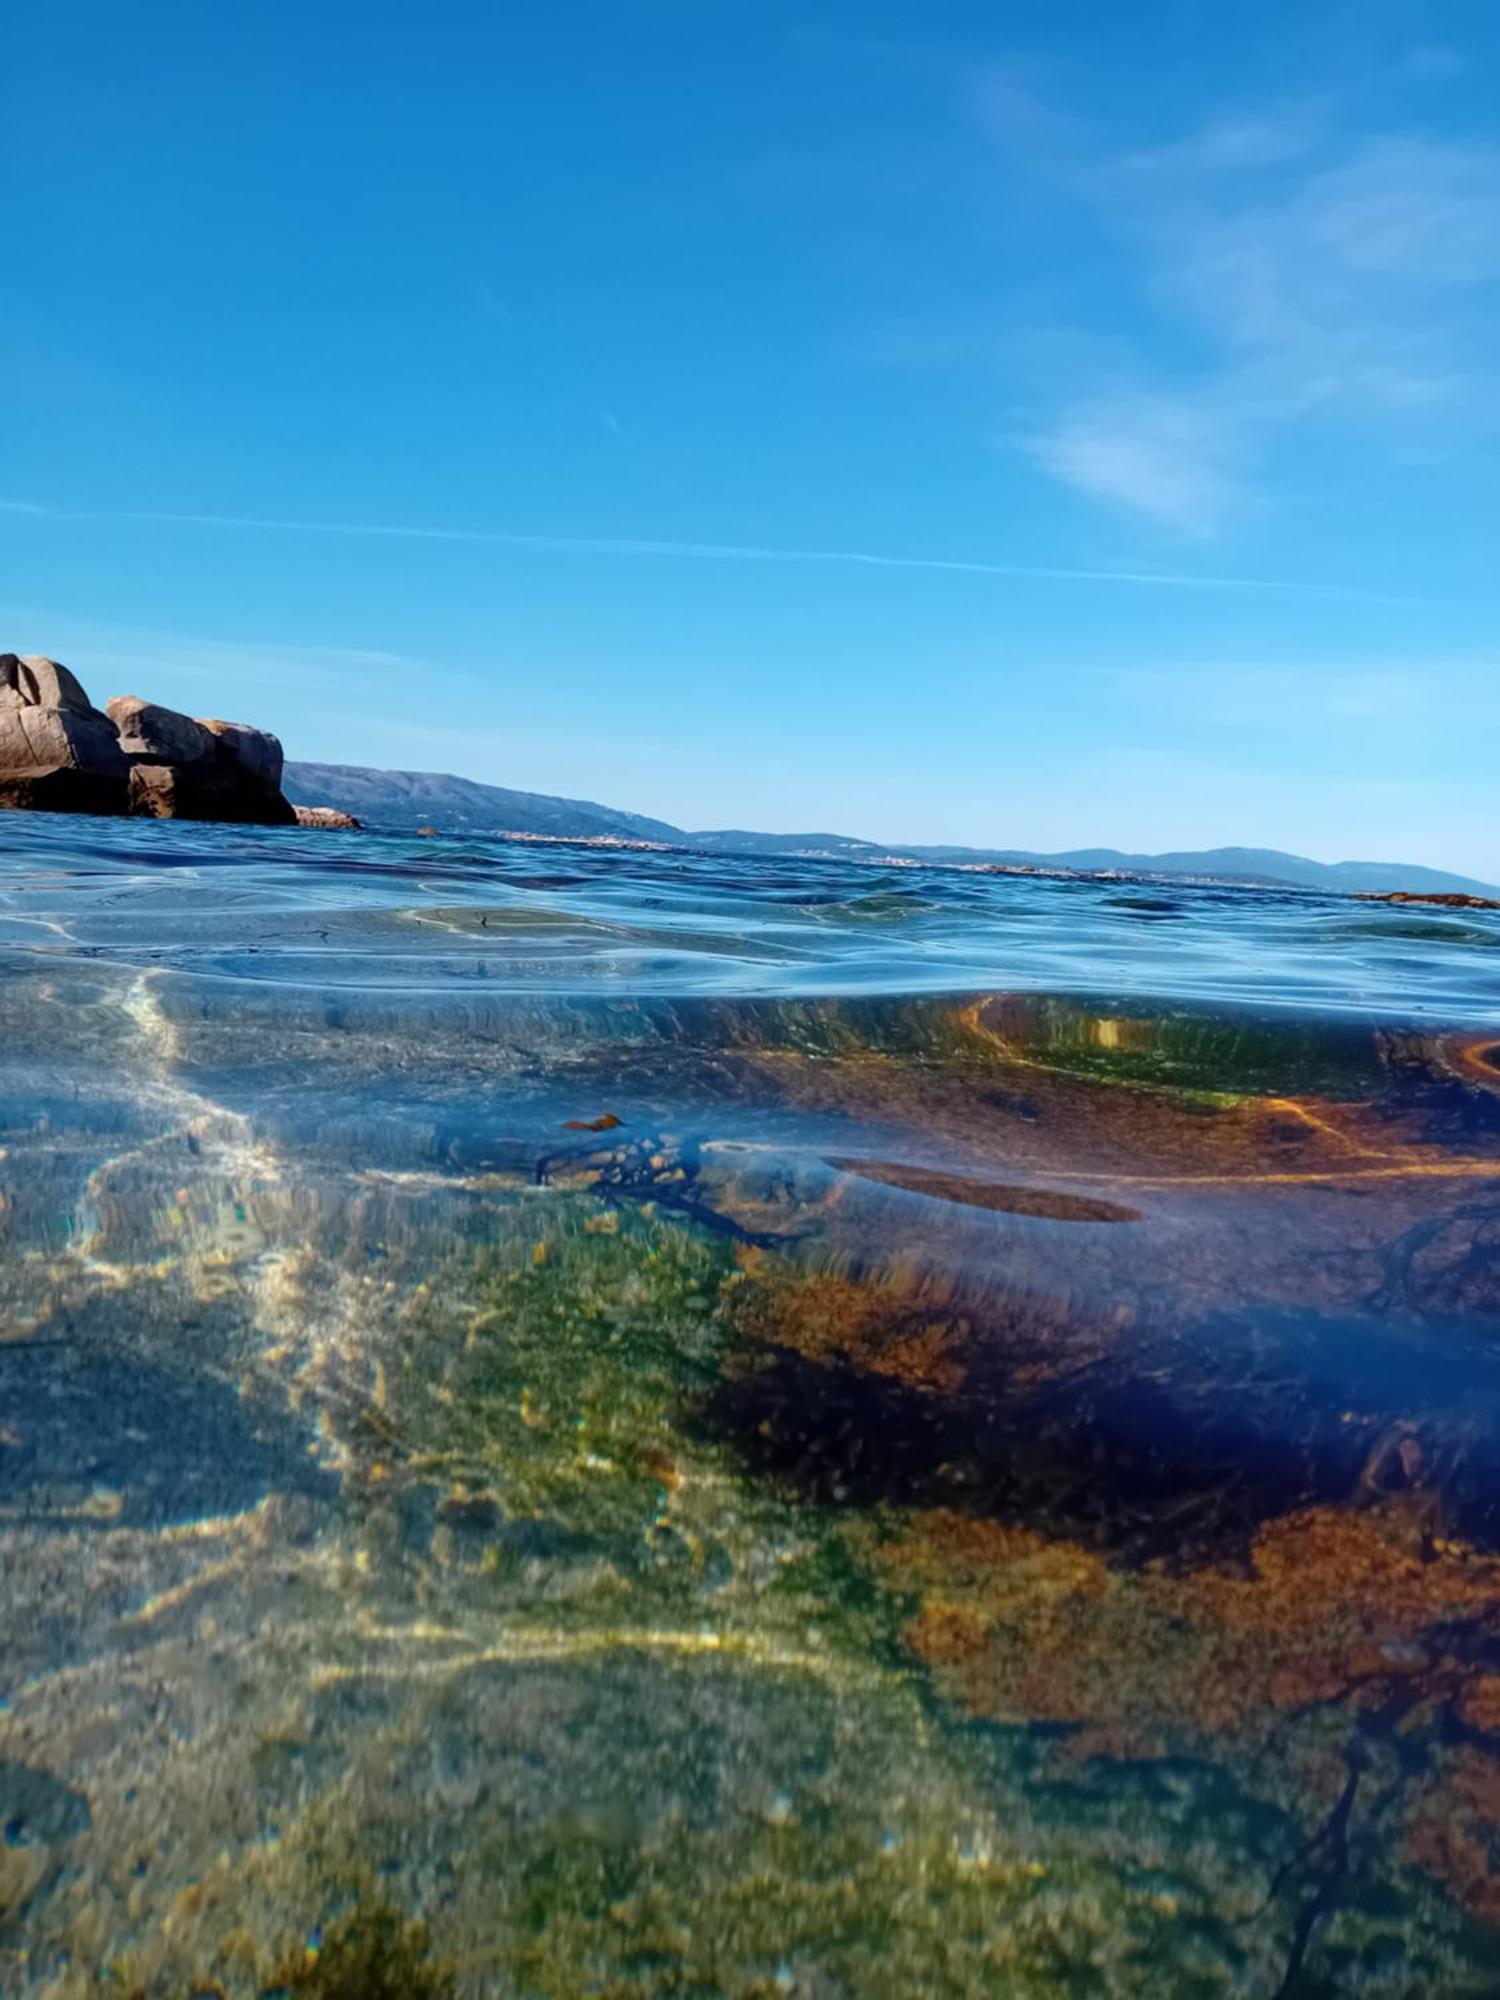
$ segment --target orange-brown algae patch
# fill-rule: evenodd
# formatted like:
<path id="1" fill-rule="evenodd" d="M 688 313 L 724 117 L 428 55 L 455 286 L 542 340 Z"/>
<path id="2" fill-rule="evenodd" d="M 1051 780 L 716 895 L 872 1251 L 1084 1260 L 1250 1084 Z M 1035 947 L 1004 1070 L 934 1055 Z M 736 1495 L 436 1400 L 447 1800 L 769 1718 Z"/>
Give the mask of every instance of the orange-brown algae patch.
<path id="1" fill-rule="evenodd" d="M 1379 1641 L 1409 1635 L 1429 1623 L 1500 1608 L 1500 1559 L 1482 1556 L 1457 1541 L 1427 1548 L 1406 1510 L 1312 1508 L 1267 1523 L 1254 1543 L 1249 1577 L 1208 1571 L 1184 1580 L 1204 1608 L 1227 1629 L 1261 1633 L 1328 1651 L 1369 1639 Z"/>
<path id="2" fill-rule="evenodd" d="M 1500 1674 L 1484 1674 L 1466 1683 L 1459 1696 L 1457 1706 L 1460 1719 L 1470 1728 L 1482 1733 L 1500 1735 Z"/>
<path id="3" fill-rule="evenodd" d="M 917 1516 L 880 1554 L 887 1581 L 920 1597 L 906 1635 L 918 1654 L 956 1677 L 958 1696 L 983 1713 L 1103 1724 L 1130 1713 L 1195 1734 L 1267 1727 L 1276 1714 L 1324 1701 L 1382 1701 L 1396 1688 L 1438 1677 L 1440 1695 L 1458 1688 L 1436 1633 L 1424 1644 L 1427 1628 L 1500 1612 L 1500 1562 L 1452 1544 L 1447 1554 L 1424 1555 L 1402 1512 L 1306 1509 L 1265 1525 L 1241 1574 L 1221 1566 L 1177 1575 L 1158 1566 L 1139 1572 L 1112 1569 L 1095 1553 L 1035 1533 L 940 1512 Z"/>
<path id="4" fill-rule="evenodd" d="M 889 1584 L 918 1594 L 918 1605 L 904 1633 L 911 1648 L 937 1671 L 940 1683 L 965 1706 L 996 1719 L 1084 1723 L 1104 1720 L 1119 1712 L 1102 1677 L 1119 1635 L 1112 1631 L 1123 1604 L 1119 1580 L 1099 1556 L 1067 1542 L 1051 1541 L 1036 1532 L 941 1509 L 915 1516 L 907 1532 L 881 1550 L 880 1563 Z"/>
<path id="5" fill-rule="evenodd" d="M 889 1284 L 855 1280 L 829 1273 L 795 1274 L 752 1252 L 740 1262 L 748 1282 L 732 1288 L 730 1308 L 737 1332 L 751 1341 L 792 1350 L 815 1362 L 845 1361 L 878 1375 L 897 1378 L 922 1391 L 952 1393 L 962 1388 L 966 1374 L 963 1351 L 972 1330 L 969 1321 L 936 1296 L 930 1299 Z"/>
<path id="6" fill-rule="evenodd" d="M 1488 1922 L 1500 1923 L 1500 1764 L 1479 1750 L 1463 1748 L 1428 1787 L 1407 1822 L 1406 1851 L 1417 1866 L 1446 1884 L 1462 1907 Z"/>
<path id="7" fill-rule="evenodd" d="M 1455 1543 L 1425 1544 L 1410 1514 L 1394 1505 L 1363 1511 L 1308 1508 L 1265 1524 L 1243 1568 L 1121 1570 L 1082 1547 L 1032 1531 L 939 1510 L 911 1515 L 878 1552 L 883 1580 L 916 1600 L 903 1635 L 943 1693 L 973 1712 L 1001 1721 L 1073 1725 L 1068 1757 L 1212 1754 L 1249 1764 L 1287 1800 L 1325 1809 L 1347 1780 L 1349 1752 L 1362 1729 L 1400 1731 L 1414 1743 L 1427 1775 L 1395 1809 L 1405 1819 L 1405 1851 L 1474 1913 L 1500 1922 L 1500 1761 L 1481 1740 L 1451 1748 L 1453 1733 L 1500 1734 L 1500 1675 L 1468 1668 L 1454 1652 L 1454 1631 L 1500 1638 L 1500 1561 Z"/>

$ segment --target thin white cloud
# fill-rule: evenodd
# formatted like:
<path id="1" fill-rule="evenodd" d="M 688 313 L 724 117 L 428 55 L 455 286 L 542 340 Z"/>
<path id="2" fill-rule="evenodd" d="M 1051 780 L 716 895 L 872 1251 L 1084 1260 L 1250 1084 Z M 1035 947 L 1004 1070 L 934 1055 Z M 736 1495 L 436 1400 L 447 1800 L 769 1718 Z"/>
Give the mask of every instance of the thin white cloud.
<path id="1" fill-rule="evenodd" d="M 565 554 L 871 568 L 883 570 L 935 572 L 1005 579 L 1210 591 L 1272 592 L 1372 603 L 1421 603 L 1423 599 L 1273 578 L 1132 568 L 1100 568 L 1015 564 L 930 556 L 912 556 L 853 550 L 802 549 L 632 538 L 566 536 L 494 529 L 269 517 L 152 509 L 77 509 L 28 504 L 25 511 L 62 524 L 142 523 L 263 532 L 498 546 Z"/>
<path id="2" fill-rule="evenodd" d="M 1441 449 L 1496 421 L 1500 390 L 1492 338 L 1494 289 L 1500 282 L 1500 148 L 1487 137 L 1340 130 L 1328 101 L 1312 98 L 1213 118 L 1169 144 L 1112 153 L 1086 135 L 1053 182 L 1127 253 L 1116 317 L 1119 327 L 1140 326 L 1134 373 L 1116 357 L 1112 392 L 1068 398 L 1024 442 L 1052 477 L 1186 535 L 1213 533 L 1251 492 L 1279 440 L 1305 419 L 1336 420 L 1400 455 Z M 1152 356 L 1164 348 L 1198 355 L 1165 373 Z"/>
<path id="3" fill-rule="evenodd" d="M 1422 355 L 1429 370 L 1461 344 L 1465 293 L 1500 277 L 1500 148 L 1406 138 L 1369 140 L 1315 171 L 1277 177 L 1245 189 L 1212 181 L 1185 183 L 1174 165 L 1152 178 L 1134 174 L 1137 197 L 1131 229 L 1147 254 L 1150 286 L 1168 305 L 1184 311 L 1236 352 L 1270 358 L 1323 397 L 1333 392 L 1333 371 L 1354 364 L 1353 398 L 1361 399 L 1369 376 L 1378 380 Z"/>
<path id="4" fill-rule="evenodd" d="M 1114 175 L 1158 178 L 1165 173 L 1190 178 L 1206 174 L 1239 173 L 1285 165 L 1307 157 L 1319 143 L 1325 128 L 1325 109 L 1316 102 L 1277 106 L 1213 118 L 1183 139 L 1125 155 L 1111 167 Z"/>
<path id="5" fill-rule="evenodd" d="M 1148 398 L 1131 401 L 1085 405 L 1070 411 L 1051 431 L 1031 441 L 1032 456 L 1053 476 L 1097 498 L 1122 505 L 1187 536 L 1207 535 L 1220 526 L 1236 501 L 1230 436 L 1210 411 L 1182 402 Z"/>

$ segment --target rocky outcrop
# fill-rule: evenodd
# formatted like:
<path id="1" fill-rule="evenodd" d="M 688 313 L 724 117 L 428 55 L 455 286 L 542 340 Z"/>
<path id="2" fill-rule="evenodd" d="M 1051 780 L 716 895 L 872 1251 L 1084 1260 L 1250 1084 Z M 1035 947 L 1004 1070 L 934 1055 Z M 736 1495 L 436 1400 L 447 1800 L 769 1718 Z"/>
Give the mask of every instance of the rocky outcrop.
<path id="1" fill-rule="evenodd" d="M 242 723 L 190 717 L 133 696 L 116 697 L 98 712 L 74 674 L 53 659 L 0 653 L 0 808 L 217 820 L 271 825 L 295 823 L 296 813 L 280 791 L 284 752 L 276 736 Z"/>
<path id="2" fill-rule="evenodd" d="M 129 806 L 129 767 L 110 719 L 93 708 L 77 679 L 62 665 L 45 657 L 0 654 L 0 807 L 100 814 L 124 813 Z"/>
<path id="3" fill-rule="evenodd" d="M 298 826 L 334 830 L 362 830 L 363 823 L 353 815 L 331 807 L 294 805 L 293 809 Z"/>
<path id="4" fill-rule="evenodd" d="M 41 656 L 22 656 L 0 654 L 0 707 L 58 708 L 90 715 L 96 714 L 83 688 L 72 673 L 58 662 Z"/>
<path id="5" fill-rule="evenodd" d="M 195 719 L 134 696 L 121 696 L 107 703 L 107 713 L 118 732 L 119 746 L 129 762 L 129 810 L 136 815 L 260 824 L 294 824 L 296 814 L 280 792 L 283 750 L 277 737 L 248 725 L 211 718 Z"/>
<path id="6" fill-rule="evenodd" d="M 1387 891 L 1383 892 L 1359 892 L 1355 899 L 1401 905 L 1413 904 L 1465 909 L 1500 909 L 1500 900 L 1459 892 Z"/>
<path id="7" fill-rule="evenodd" d="M 214 739 L 202 724 L 186 716 L 133 696 L 116 696 L 106 704 L 106 712 L 117 729 L 120 747 L 126 756 L 143 762 L 182 765 L 207 761 L 213 755 Z"/>
<path id="8" fill-rule="evenodd" d="M 267 790 L 279 792 L 284 766 L 283 750 L 279 739 L 270 733 L 245 724 L 207 718 L 200 725 L 216 738 L 221 752 L 225 752 Z"/>

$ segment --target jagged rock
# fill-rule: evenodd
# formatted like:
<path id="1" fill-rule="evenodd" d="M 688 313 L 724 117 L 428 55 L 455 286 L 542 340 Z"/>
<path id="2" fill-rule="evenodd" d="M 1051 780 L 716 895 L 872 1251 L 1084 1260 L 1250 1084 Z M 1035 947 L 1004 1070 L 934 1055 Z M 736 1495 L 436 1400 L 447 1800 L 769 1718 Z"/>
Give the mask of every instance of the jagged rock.
<path id="1" fill-rule="evenodd" d="M 362 830 L 363 823 L 352 815 L 331 807 L 294 805 L 293 809 L 298 826 L 336 830 Z"/>
<path id="2" fill-rule="evenodd" d="M 128 756 L 153 762 L 178 765 L 200 763 L 215 755 L 215 738 L 202 724 L 185 715 L 134 696 L 116 696 L 106 704 L 106 712 L 117 728 L 121 750 Z"/>
<path id="3" fill-rule="evenodd" d="M 110 719 L 93 709 L 81 685 L 66 668 L 44 657 L 0 654 L 0 807 L 100 814 L 122 813 L 128 809 L 128 767 Z"/>

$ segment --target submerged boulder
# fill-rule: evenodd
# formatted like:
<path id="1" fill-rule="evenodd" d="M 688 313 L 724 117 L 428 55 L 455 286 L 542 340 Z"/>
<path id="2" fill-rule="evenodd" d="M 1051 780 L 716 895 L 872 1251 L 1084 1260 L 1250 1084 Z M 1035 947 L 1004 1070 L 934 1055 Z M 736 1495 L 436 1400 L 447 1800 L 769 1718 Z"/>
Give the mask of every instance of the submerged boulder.
<path id="1" fill-rule="evenodd" d="M 68 669 L 45 657 L 0 654 L 0 807 L 102 814 L 124 813 L 128 808 L 129 768 L 110 718 L 94 709 L 81 685 Z"/>

